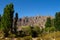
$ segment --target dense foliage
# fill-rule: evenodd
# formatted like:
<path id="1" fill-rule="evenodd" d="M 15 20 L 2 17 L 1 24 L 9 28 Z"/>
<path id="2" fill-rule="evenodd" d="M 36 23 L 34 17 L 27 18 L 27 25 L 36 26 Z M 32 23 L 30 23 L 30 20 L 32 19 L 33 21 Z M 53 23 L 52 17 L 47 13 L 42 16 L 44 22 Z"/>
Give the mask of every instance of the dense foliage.
<path id="1" fill-rule="evenodd" d="M 52 22 L 50 17 L 48 17 L 46 22 L 45 27 L 51 27 L 52 25 L 52 23 L 50 22 Z"/>
<path id="2" fill-rule="evenodd" d="M 31 29 L 32 35 L 32 37 L 38 37 L 38 35 L 39 35 L 41 31 L 40 27 L 36 26 L 35 26 Z"/>
<path id="3" fill-rule="evenodd" d="M 60 31 L 60 12 L 57 12 L 55 15 L 55 20 L 54 25 L 56 28 L 56 29 Z"/>
<path id="4" fill-rule="evenodd" d="M 1 25 L 1 14 L 0 16 L 0 27 Z"/>
<path id="5" fill-rule="evenodd" d="M 17 36 L 17 25 L 18 17 L 18 13 L 15 14 L 15 18 L 14 21 L 15 19 L 14 24 L 14 32 Z"/>
<path id="6" fill-rule="evenodd" d="M 5 9 L 4 7 L 4 12 L 2 17 L 2 21 L 0 22 L 2 22 L 1 27 L 3 27 L 3 30 L 6 35 L 7 33 L 6 37 L 7 36 L 9 31 L 13 32 L 12 31 L 13 20 L 14 8 L 12 3 L 8 5 L 6 5 Z"/>

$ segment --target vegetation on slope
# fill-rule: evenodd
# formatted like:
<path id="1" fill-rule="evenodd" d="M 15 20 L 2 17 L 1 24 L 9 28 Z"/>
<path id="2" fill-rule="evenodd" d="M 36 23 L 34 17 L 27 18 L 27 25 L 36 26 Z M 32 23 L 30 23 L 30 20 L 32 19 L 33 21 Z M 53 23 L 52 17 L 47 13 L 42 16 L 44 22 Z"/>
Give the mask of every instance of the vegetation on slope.
<path id="1" fill-rule="evenodd" d="M 32 38 L 40 37 L 37 39 L 40 40 L 40 38 L 42 39 L 45 39 L 45 40 L 51 40 L 52 39 L 60 40 L 60 12 L 58 12 L 56 13 L 54 20 L 49 17 L 47 18 L 46 24 L 45 24 L 45 28 L 42 28 L 42 29 L 39 26 L 31 26 L 31 25 L 30 26 L 23 26 L 23 27 L 21 27 L 21 30 L 17 31 L 17 20 L 18 20 L 18 13 L 16 13 L 15 20 L 13 21 L 13 18 L 14 16 L 13 16 L 14 15 L 14 7 L 13 4 L 8 4 L 8 5 L 6 5 L 6 7 L 4 8 L 4 11 L 2 16 L 0 15 L 0 40 L 12 40 L 13 39 L 14 40 L 16 38 L 17 40 L 20 40 L 20 37 L 22 40 L 32 40 Z M 7 38 L 6 37 L 7 37 Z M 22 37 L 22 38 L 21 37 Z"/>

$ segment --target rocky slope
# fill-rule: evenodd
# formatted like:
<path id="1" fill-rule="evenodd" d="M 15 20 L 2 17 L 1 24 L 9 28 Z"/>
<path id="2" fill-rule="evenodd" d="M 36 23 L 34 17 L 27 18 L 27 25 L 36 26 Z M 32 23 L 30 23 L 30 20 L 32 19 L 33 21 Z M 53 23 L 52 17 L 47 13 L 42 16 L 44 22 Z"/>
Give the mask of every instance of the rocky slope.
<path id="1" fill-rule="evenodd" d="M 54 18 L 50 16 L 36 16 L 34 17 L 25 17 L 18 19 L 17 25 L 18 27 L 21 26 L 30 26 L 28 25 L 32 26 L 36 25 L 42 28 L 45 28 L 45 24 L 47 17 L 49 17 Z"/>

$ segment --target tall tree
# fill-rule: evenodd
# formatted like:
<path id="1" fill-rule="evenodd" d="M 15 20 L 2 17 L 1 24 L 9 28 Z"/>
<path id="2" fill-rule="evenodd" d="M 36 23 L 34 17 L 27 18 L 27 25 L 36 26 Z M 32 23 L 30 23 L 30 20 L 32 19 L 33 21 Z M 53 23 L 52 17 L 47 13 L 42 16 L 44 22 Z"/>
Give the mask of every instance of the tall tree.
<path id="1" fill-rule="evenodd" d="M 51 22 L 52 22 L 50 17 L 48 17 L 46 22 L 45 27 L 51 27 L 52 26 Z"/>
<path id="2" fill-rule="evenodd" d="M 2 25 L 1 26 L 3 27 L 3 31 L 4 31 L 6 38 L 8 36 L 8 32 L 11 31 L 12 31 L 13 20 L 14 8 L 13 4 L 12 3 L 5 6 L 7 7 L 4 8 L 4 12 L 2 18 Z"/>
<path id="3" fill-rule="evenodd" d="M 55 16 L 55 20 L 54 25 L 56 29 L 60 31 L 60 12 L 56 12 Z"/>
<path id="4" fill-rule="evenodd" d="M 1 26 L 1 13 L 0 15 L 0 28 Z"/>
<path id="5" fill-rule="evenodd" d="M 1 21 L 1 13 L 0 15 L 0 23 Z"/>
<path id="6" fill-rule="evenodd" d="M 16 13 L 15 16 L 14 28 L 14 32 L 16 35 L 17 31 L 17 25 L 18 17 L 18 13 Z"/>

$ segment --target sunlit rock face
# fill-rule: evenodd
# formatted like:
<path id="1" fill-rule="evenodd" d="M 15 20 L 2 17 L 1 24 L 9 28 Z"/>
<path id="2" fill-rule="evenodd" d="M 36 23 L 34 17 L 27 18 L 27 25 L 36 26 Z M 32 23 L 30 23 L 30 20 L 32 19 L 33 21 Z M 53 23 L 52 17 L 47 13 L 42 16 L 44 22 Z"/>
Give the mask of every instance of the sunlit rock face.
<path id="1" fill-rule="evenodd" d="M 45 28 L 45 24 L 47 17 L 49 17 L 54 18 L 50 16 L 35 16 L 33 17 L 25 17 L 18 19 L 17 26 L 17 27 L 24 26 L 32 26 L 30 25 L 35 26 L 36 25 L 40 27 L 41 28 Z"/>

